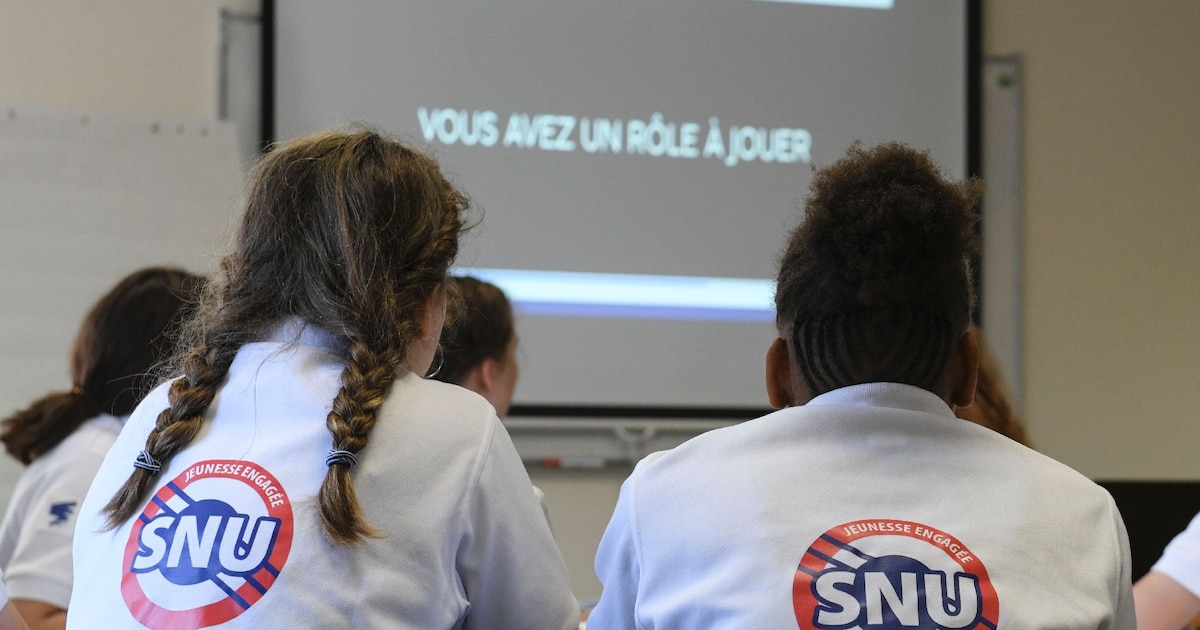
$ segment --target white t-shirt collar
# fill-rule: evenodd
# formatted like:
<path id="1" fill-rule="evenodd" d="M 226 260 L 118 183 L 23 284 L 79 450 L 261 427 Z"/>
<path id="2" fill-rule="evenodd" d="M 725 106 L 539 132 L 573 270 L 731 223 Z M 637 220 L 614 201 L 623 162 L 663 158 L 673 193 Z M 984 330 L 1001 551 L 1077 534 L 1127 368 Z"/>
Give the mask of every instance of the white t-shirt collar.
<path id="1" fill-rule="evenodd" d="M 808 406 L 834 405 L 843 406 L 866 406 L 892 408 L 930 413 L 952 418 L 956 416 L 946 402 L 930 391 L 917 387 L 899 383 L 877 382 L 849 386 L 833 390 L 815 397 L 808 402 Z"/>

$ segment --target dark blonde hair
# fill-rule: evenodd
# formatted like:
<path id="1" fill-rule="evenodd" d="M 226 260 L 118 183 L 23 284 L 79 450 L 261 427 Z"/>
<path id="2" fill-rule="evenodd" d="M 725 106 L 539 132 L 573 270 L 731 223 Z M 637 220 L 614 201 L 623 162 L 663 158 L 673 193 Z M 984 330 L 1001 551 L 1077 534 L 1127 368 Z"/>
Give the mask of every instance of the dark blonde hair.
<path id="1" fill-rule="evenodd" d="M 368 131 L 322 134 L 293 141 L 270 152 L 256 165 L 245 211 L 230 254 L 225 257 L 198 314 L 186 330 L 187 349 L 177 360 L 182 375 L 169 388 L 170 406 L 160 413 L 144 449 L 163 464 L 195 437 L 238 349 L 287 319 L 296 318 L 346 340 L 348 351 L 340 388 L 326 421 L 335 449 L 358 453 L 367 443 L 378 410 L 422 327 L 422 308 L 444 281 L 457 252 L 468 200 L 446 180 L 434 160 L 401 143 Z M 323 528 L 332 541 L 345 545 L 375 534 L 361 512 L 347 463 L 332 464 L 320 489 L 316 503 Z M 153 474 L 137 467 L 104 509 L 112 527 L 130 518 L 140 504 Z"/>
<path id="2" fill-rule="evenodd" d="M 970 320 L 973 292 L 969 261 L 977 251 L 975 204 L 981 188 L 978 182 L 953 183 L 945 179 L 927 154 L 894 142 L 867 149 L 855 144 L 844 159 L 816 173 L 801 224 L 791 235 L 778 275 L 776 299 L 777 321 L 809 393 L 814 396 L 847 385 L 881 381 L 904 383 L 935 391 L 943 376 L 957 338 L 964 333 Z"/>
<path id="3" fill-rule="evenodd" d="M 71 390 L 50 393 L 4 420 L 0 440 L 10 455 L 28 465 L 67 438 L 86 421 L 103 413 L 119 417 L 130 414 L 151 384 L 152 369 L 175 351 L 175 333 L 183 310 L 193 303 L 203 282 L 202 277 L 175 268 L 153 267 L 139 270 L 127 276 L 105 294 L 87 313 L 76 336 L 70 359 Z"/>

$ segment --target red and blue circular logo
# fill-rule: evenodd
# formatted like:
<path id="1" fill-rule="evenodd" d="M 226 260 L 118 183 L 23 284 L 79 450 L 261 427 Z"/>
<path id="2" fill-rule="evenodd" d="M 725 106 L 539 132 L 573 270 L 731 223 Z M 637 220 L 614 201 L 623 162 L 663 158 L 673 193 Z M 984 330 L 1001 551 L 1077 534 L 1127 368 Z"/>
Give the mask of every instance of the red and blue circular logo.
<path id="1" fill-rule="evenodd" d="M 210 460 L 197 463 L 159 489 L 133 526 L 125 551 L 121 591 L 128 609 L 137 620 L 149 628 L 194 629 L 225 623 L 249 609 L 268 592 L 286 563 L 292 543 L 293 513 L 287 494 L 272 473 L 250 462 L 231 460 Z"/>
<path id="2" fill-rule="evenodd" d="M 813 542 L 803 556 L 796 571 L 793 588 L 793 602 L 799 627 L 803 630 L 897 629 L 914 630 L 996 630 L 1000 604 L 983 562 L 954 536 L 920 523 L 888 519 L 866 519 L 835 526 Z"/>

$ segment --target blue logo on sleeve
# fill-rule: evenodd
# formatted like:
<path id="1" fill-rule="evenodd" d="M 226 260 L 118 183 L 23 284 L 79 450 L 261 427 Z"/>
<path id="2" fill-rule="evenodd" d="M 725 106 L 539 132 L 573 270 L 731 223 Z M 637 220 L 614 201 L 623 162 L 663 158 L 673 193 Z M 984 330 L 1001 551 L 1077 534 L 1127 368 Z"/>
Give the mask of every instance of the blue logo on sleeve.
<path id="1" fill-rule="evenodd" d="M 53 526 L 64 523 L 69 520 L 77 504 L 75 501 L 55 503 L 50 506 L 49 514 L 52 518 L 50 525 Z"/>

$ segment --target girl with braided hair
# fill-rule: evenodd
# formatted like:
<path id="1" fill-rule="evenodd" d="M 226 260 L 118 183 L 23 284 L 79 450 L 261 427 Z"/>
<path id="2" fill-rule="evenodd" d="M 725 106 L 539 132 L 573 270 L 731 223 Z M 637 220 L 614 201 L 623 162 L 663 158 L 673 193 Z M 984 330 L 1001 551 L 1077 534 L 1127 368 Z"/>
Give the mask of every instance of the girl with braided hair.
<path id="1" fill-rule="evenodd" d="M 984 628 L 1128 629 L 1134 627 L 1128 542 L 1120 515 L 1108 493 L 1078 473 L 989 429 L 955 417 L 953 409 L 973 402 L 979 347 L 969 327 L 972 304 L 970 261 L 976 249 L 974 206 L 979 184 L 947 182 L 925 153 L 897 143 L 870 148 L 852 147 L 847 157 L 816 173 L 800 225 L 792 234 L 780 264 L 776 295 L 778 337 L 766 353 L 766 390 L 775 413 L 703 435 L 641 461 L 624 485 L 597 554 L 596 570 L 605 588 L 588 620 L 589 630 L 621 628 Z"/>
<path id="2" fill-rule="evenodd" d="M 434 359 L 447 303 L 446 274 L 454 259 L 468 204 L 431 159 L 396 141 L 364 131 L 321 134 L 287 143 L 266 155 L 256 168 L 235 242 L 188 327 L 175 378 L 152 392 L 135 412 L 105 461 L 85 503 L 75 541 L 76 571 L 94 576 L 72 596 L 68 628 L 263 628 L 267 627 L 386 628 L 570 628 L 579 618 L 564 566 L 511 442 L 488 403 L 458 387 L 423 379 Z"/>
<path id="3" fill-rule="evenodd" d="M 176 268 L 153 267 L 138 270 L 123 278 L 90 308 L 79 328 L 70 355 L 71 390 L 52 392 L 3 420 L 0 440 L 9 454 L 27 466 L 16 485 L 0 529 L 0 562 L 12 602 L 33 629 L 64 628 L 72 587 L 72 535 L 76 522 L 76 512 L 107 452 L 140 399 L 152 383 L 150 372 L 175 350 L 174 337 L 183 310 L 195 300 L 204 279 Z"/>

